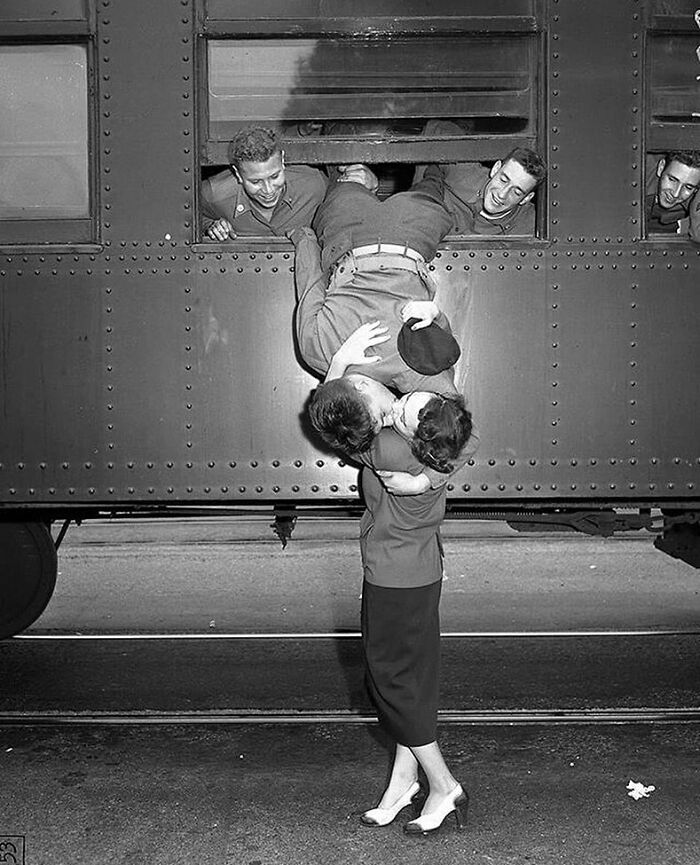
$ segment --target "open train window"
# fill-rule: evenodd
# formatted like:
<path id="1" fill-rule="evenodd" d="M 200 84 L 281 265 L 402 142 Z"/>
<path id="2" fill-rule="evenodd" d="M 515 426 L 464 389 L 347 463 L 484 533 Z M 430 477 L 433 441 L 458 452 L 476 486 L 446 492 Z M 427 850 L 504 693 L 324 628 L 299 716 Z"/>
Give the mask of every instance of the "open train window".
<path id="1" fill-rule="evenodd" d="M 654 4 L 647 44 L 647 124 L 646 129 L 647 155 L 645 169 L 645 235 L 651 239 L 688 238 L 700 243 L 700 170 L 700 19 L 695 4 L 686 0 L 658 0 Z"/>
<path id="2" fill-rule="evenodd" d="M 356 162 L 369 163 L 379 176 L 381 195 L 409 188 L 417 165 L 427 163 L 464 164 L 470 175 L 483 173 L 516 146 L 536 147 L 539 136 L 538 118 L 541 35 L 528 0 L 510 0 L 494 15 L 490 4 L 473 4 L 475 15 L 464 16 L 464 4 L 444 0 L 430 3 L 399 4 L 390 18 L 378 18 L 377 8 L 393 5 L 372 3 L 374 18 L 347 17 L 347 10 L 325 20 L 299 18 L 292 29 L 290 8 L 299 3 L 283 4 L 285 20 L 274 33 L 270 18 L 260 22 L 232 19 L 206 22 L 201 60 L 208 91 L 201 112 L 203 179 L 226 170 L 228 143 L 237 131 L 251 124 L 274 128 L 281 137 L 288 162 L 326 167 Z M 223 14 L 224 4 L 209 2 L 209 12 Z"/>
<path id="3" fill-rule="evenodd" d="M 92 240 L 93 231 L 90 210 L 88 153 L 88 59 L 86 46 L 79 44 L 15 44 L 0 46 L 0 115 L 3 119 L 0 130 L 0 243 L 47 243 L 84 242 Z"/>

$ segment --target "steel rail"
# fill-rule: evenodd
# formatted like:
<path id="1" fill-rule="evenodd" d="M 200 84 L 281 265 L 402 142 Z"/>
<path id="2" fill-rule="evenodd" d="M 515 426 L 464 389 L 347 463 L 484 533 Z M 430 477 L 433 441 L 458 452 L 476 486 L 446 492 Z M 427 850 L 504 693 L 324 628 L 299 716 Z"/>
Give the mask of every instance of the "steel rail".
<path id="1" fill-rule="evenodd" d="M 88 633 L 28 633 L 16 635 L 6 641 L 70 641 L 91 640 L 96 641 L 125 640 L 242 640 L 314 640 L 361 639 L 360 631 L 343 631 L 339 632 L 267 632 L 233 633 L 229 632 L 137 633 L 92 634 Z M 499 639 L 611 637 L 643 637 L 700 636 L 700 628 L 670 629 L 578 629 L 546 631 L 497 631 L 441 632 L 442 639 Z"/>
<path id="2" fill-rule="evenodd" d="M 0 712 L 0 727 L 17 726 L 63 726 L 86 725 L 131 726 L 162 725 L 221 725 L 326 724 L 345 725 L 378 723 L 375 716 L 346 710 L 312 711 L 297 711 L 244 709 L 238 710 L 169 712 L 146 711 L 108 712 L 68 712 L 62 711 Z M 469 711 L 465 710 L 442 710 L 437 714 L 440 725 L 596 725 L 654 723 L 700 723 L 700 706 L 683 708 L 663 707 L 654 708 L 566 709 Z"/>

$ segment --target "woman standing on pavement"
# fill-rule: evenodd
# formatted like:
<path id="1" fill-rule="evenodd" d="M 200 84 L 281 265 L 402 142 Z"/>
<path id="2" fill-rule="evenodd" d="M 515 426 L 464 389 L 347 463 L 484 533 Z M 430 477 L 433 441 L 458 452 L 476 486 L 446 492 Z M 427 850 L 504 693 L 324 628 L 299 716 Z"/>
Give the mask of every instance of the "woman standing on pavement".
<path id="1" fill-rule="evenodd" d="M 388 492 L 376 472 L 397 471 L 418 474 L 425 468 L 412 453 L 409 443 L 432 395 L 418 392 L 403 398 L 392 428 L 385 428 L 375 437 L 369 449 L 355 457 L 364 464 L 361 481 L 366 508 L 360 524 L 360 542 L 364 576 L 362 597 L 361 626 L 368 687 L 377 708 L 380 724 L 396 744 L 389 780 L 377 806 L 361 814 L 362 824 L 374 827 L 389 825 L 420 792 L 419 767 L 428 781 L 428 792 L 419 817 L 405 824 L 406 834 L 423 835 L 438 830 L 447 816 L 454 813 L 458 827 L 464 827 L 469 797 L 447 767 L 437 742 L 437 717 L 439 694 L 440 640 L 439 607 L 443 569 L 440 527 L 445 514 L 446 494 L 445 485 L 416 495 L 397 496 Z M 341 346 L 338 353 L 355 351 L 348 363 L 368 362 L 364 355 L 366 344 L 358 354 L 357 338 Z M 441 416 L 441 423 L 464 423 L 464 414 L 456 411 L 453 418 Z M 462 431 L 462 446 L 470 436 L 471 421 Z"/>

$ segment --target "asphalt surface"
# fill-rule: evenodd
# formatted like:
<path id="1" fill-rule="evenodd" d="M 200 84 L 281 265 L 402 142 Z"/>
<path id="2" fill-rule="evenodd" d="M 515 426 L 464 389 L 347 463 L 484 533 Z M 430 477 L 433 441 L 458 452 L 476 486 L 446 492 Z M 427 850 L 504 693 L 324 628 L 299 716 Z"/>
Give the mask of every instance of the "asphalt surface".
<path id="1" fill-rule="evenodd" d="M 389 828 L 371 830 L 358 824 L 359 813 L 377 803 L 384 781 L 389 755 L 364 692 L 356 632 L 359 583 L 356 523 L 302 523 L 284 552 L 264 522 L 87 523 L 70 531 L 59 554 L 60 581 L 50 607 L 24 637 L 0 643 L 0 837 L 0 845 L 24 841 L 26 865 L 196 862 L 215 865 L 299 865 L 368 863 L 516 865 L 696 865 L 700 860 L 700 725 L 692 723 L 540 723 L 441 724 L 440 740 L 448 763 L 472 796 L 467 828 L 460 833 L 450 819 L 436 836 L 414 839 L 401 832 L 408 810 Z M 443 618 L 443 647 L 442 706 L 445 712 L 569 708 L 629 709 L 666 706 L 699 708 L 700 573 L 656 551 L 647 532 L 604 540 L 577 535 L 519 535 L 501 523 L 447 524 Z M 346 711 L 350 724 L 298 718 L 283 724 L 266 721 L 265 712 Z M 138 724 L 83 723 L 90 713 L 140 712 Z M 629 781 L 656 788 L 637 801 L 629 796 Z M 199 723 L 197 712 L 222 712 L 219 722 Z M 180 723 L 156 723 L 166 711 Z"/>
<path id="2" fill-rule="evenodd" d="M 441 734 L 445 757 L 472 797 L 467 829 L 459 833 L 451 820 L 438 835 L 415 839 L 404 836 L 401 824 L 412 816 L 407 810 L 393 826 L 369 830 L 358 823 L 359 812 L 374 805 L 384 781 L 387 754 L 372 727 L 286 725 L 273 727 L 0 728 L 0 832 L 24 836 L 30 865 L 102 865 L 106 863 L 233 865 L 356 865 L 362 863 L 389 865 L 555 865 L 697 865 L 700 818 L 699 731 L 698 726 L 446 727 Z M 630 780 L 656 789 L 637 801 L 627 795 Z"/>
<path id="3" fill-rule="evenodd" d="M 18 712 L 218 712 L 253 713 L 344 712 L 374 714 L 364 687 L 361 641 L 353 637 L 336 639 L 207 639 L 12 641 L 0 643 L 0 663 L 4 671 L 5 696 L 0 703 L 0 710 Z M 443 712 L 529 711 L 697 708 L 700 717 L 700 636 L 622 637 L 607 635 L 598 637 L 498 638 L 442 638 L 441 708 Z"/>

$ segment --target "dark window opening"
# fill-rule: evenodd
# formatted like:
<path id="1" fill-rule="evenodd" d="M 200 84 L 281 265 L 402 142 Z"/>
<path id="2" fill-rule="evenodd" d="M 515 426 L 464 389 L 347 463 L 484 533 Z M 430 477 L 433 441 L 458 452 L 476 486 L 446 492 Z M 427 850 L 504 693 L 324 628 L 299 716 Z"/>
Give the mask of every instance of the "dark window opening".
<path id="1" fill-rule="evenodd" d="M 648 152 L 646 157 L 645 172 L 644 222 L 646 236 L 657 240 L 674 238 L 700 240 L 700 219 L 691 218 L 691 211 L 700 205 L 700 150 L 690 151 L 679 149 L 662 152 Z"/>
<path id="2" fill-rule="evenodd" d="M 465 195 L 472 204 L 489 179 L 490 167 L 517 146 L 537 149 L 540 35 L 532 30 L 428 33 L 424 30 L 379 37 L 351 35 L 208 39 L 203 60 L 208 90 L 202 113 L 202 151 L 207 165 L 202 166 L 203 181 L 226 168 L 228 144 L 239 130 L 253 125 L 275 129 L 284 147 L 287 164 L 316 166 L 332 176 L 334 166 L 358 162 L 370 165 L 379 179 L 379 198 L 410 189 L 418 166 L 437 162 L 458 175 L 451 203 L 460 209 Z M 528 220 L 512 219 L 507 226 L 497 226 L 493 233 L 535 236 L 535 208 L 530 200 L 520 213 L 528 213 Z M 457 236 L 471 236 L 469 217 L 455 223 Z M 489 223 L 474 233 L 487 235 Z"/>

